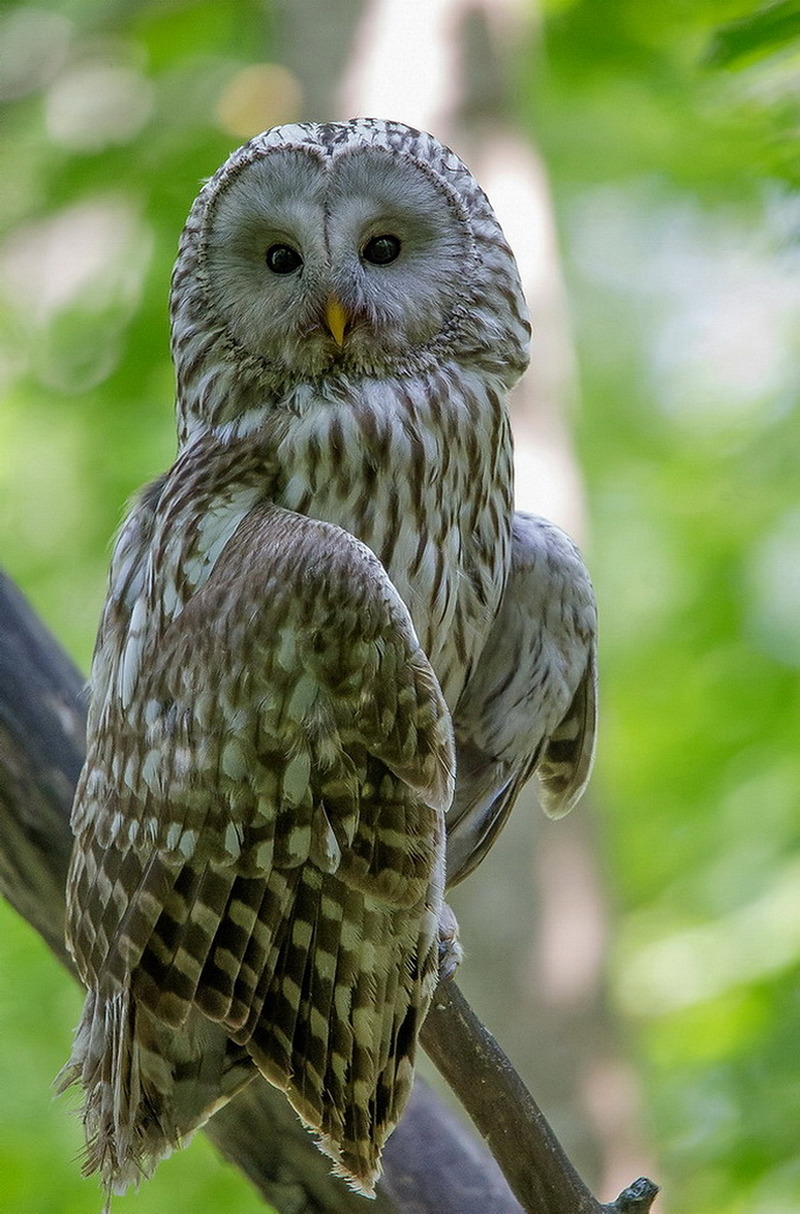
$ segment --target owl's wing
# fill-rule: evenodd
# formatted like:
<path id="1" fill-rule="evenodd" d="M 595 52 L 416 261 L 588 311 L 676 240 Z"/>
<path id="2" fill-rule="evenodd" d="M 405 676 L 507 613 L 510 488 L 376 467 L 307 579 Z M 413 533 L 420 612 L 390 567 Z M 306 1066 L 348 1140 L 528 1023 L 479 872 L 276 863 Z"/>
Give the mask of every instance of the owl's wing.
<path id="1" fill-rule="evenodd" d="M 162 1025 L 187 1028 L 202 1012 L 248 1052 L 264 1076 L 283 1090 L 347 1177 L 368 1193 L 377 1173 L 381 1146 L 398 1119 L 410 1089 L 417 1033 L 438 977 L 437 925 L 444 883 L 444 815 L 452 796 L 454 764 L 451 722 L 436 679 L 416 639 L 408 613 L 377 557 L 342 529 L 268 505 L 250 510 L 218 558 L 210 577 L 161 635 L 154 661 L 141 664 L 136 694 L 116 731 L 99 720 L 75 811 L 78 836 L 70 885 L 69 936 L 79 969 L 96 996 L 66 1078 L 83 1076 L 90 1143 L 110 1185 L 126 1180 L 131 1156 L 146 1169 L 157 1151 L 129 1128 L 142 1113 L 128 1106 L 148 1085 L 130 1059 L 148 1055 L 134 1030 L 118 1027 L 120 997 L 127 1015 L 146 1014 Z M 162 1108 L 158 1115 L 174 1138 L 186 1131 L 179 1114 Z M 156 1074 L 145 1099 L 158 1102 Z M 90 1044 L 111 1037 L 100 1057 Z M 108 1073 L 118 1075 L 109 1095 Z"/>
<path id="2" fill-rule="evenodd" d="M 510 571 L 501 604 L 479 662 L 470 677 L 454 713 L 458 778 L 453 804 L 447 818 L 447 885 L 461 881 L 484 857 L 502 827 L 522 786 L 535 771 L 539 778 L 539 799 L 548 816 L 559 817 L 569 811 L 585 789 L 593 759 L 596 723 L 596 607 L 591 583 L 577 548 L 561 530 L 545 520 L 517 512 L 513 521 Z"/>

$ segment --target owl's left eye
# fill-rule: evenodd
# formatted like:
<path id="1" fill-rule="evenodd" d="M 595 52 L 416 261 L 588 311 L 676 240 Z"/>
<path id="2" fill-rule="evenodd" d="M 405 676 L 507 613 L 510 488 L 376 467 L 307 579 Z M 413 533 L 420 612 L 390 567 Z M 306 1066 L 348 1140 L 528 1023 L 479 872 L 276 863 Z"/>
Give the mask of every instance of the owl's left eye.
<path id="1" fill-rule="evenodd" d="M 382 234 L 375 236 L 368 240 L 362 249 L 361 255 L 364 260 L 375 265 L 385 265 L 394 261 L 399 255 L 401 248 L 401 242 L 397 237 L 391 234 Z"/>
<path id="2" fill-rule="evenodd" d="M 265 257 L 266 265 L 272 272 L 282 275 L 291 273 L 303 264 L 302 258 L 297 250 L 287 244 L 274 244 L 268 248 Z"/>

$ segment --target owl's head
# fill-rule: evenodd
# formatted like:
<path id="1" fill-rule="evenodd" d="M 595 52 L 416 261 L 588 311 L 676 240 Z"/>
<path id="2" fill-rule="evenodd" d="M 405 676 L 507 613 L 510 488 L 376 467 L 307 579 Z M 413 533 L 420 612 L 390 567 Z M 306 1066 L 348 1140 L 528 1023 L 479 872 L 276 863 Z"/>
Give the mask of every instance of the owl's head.
<path id="1" fill-rule="evenodd" d="M 411 373 L 455 358 L 512 383 L 526 365 L 529 325 L 515 262 L 485 195 L 459 158 L 431 136 L 400 124 L 367 119 L 338 124 L 299 124 L 273 128 L 236 151 L 202 190 L 189 216 L 172 282 L 173 351 L 179 382 L 179 406 L 202 425 L 232 416 L 230 383 L 224 393 L 228 406 L 211 407 L 210 381 L 220 374 L 229 382 L 233 368 L 246 397 L 321 377 L 380 377 Z"/>

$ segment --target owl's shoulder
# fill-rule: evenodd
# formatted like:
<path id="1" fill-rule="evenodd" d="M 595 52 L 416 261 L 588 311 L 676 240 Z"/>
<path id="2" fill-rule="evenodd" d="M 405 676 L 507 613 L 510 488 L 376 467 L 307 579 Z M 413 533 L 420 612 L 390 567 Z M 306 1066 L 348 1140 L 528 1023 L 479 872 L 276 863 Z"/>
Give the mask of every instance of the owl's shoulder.
<path id="1" fill-rule="evenodd" d="M 144 487 L 136 497 L 116 537 L 110 570 L 108 592 L 96 645 L 93 678 L 104 682 L 117 665 L 120 651 L 136 666 L 161 629 L 179 615 L 188 600 L 205 584 L 226 544 L 257 501 L 271 498 L 275 490 L 275 472 L 270 450 L 258 436 L 249 436 L 239 442 L 221 443 L 215 435 L 207 433 L 183 449 L 169 470 Z"/>

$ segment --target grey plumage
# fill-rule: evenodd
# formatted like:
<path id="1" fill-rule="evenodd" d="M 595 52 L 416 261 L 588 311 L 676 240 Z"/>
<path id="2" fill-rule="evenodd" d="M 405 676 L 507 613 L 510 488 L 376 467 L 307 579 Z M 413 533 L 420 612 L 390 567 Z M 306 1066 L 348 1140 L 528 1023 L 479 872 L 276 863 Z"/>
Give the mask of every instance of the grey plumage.
<path id="1" fill-rule="evenodd" d="M 528 774 L 537 767 L 551 808 L 575 800 L 588 774 L 594 718 L 593 611 L 586 573 L 570 544 L 547 524 L 512 514 L 512 448 L 504 396 L 526 366 L 529 324 L 514 260 L 485 196 L 459 158 L 431 137 L 394 122 L 358 121 L 276 127 L 238 150 L 202 189 L 183 232 L 172 288 L 172 347 L 177 379 L 178 453 L 173 467 L 140 495 L 118 538 L 93 666 L 88 752 L 72 815 L 76 839 L 68 890 L 68 939 L 89 995 L 64 1080 L 84 1087 L 88 1170 L 98 1169 L 109 1191 L 136 1181 L 257 1072 L 282 1089 L 345 1177 L 363 1193 L 373 1191 L 383 1144 L 402 1113 L 411 1084 L 418 1033 L 437 981 L 440 945 L 457 961 L 452 918 L 445 906 L 445 816 L 452 802 L 451 880 L 460 879 L 485 852 Z"/>
<path id="2" fill-rule="evenodd" d="M 521 788 L 535 772 L 539 780 L 539 800 L 550 817 L 564 816 L 581 796 L 590 775 L 595 745 L 597 684 L 596 665 L 596 608 L 591 583 L 577 548 L 565 533 L 546 520 L 518 512 L 513 520 L 510 570 L 504 595 L 477 666 L 473 672 L 454 713 L 458 779 L 454 800 L 447 816 L 447 877 L 449 886 L 464 879 L 484 857 L 502 827 Z"/>

